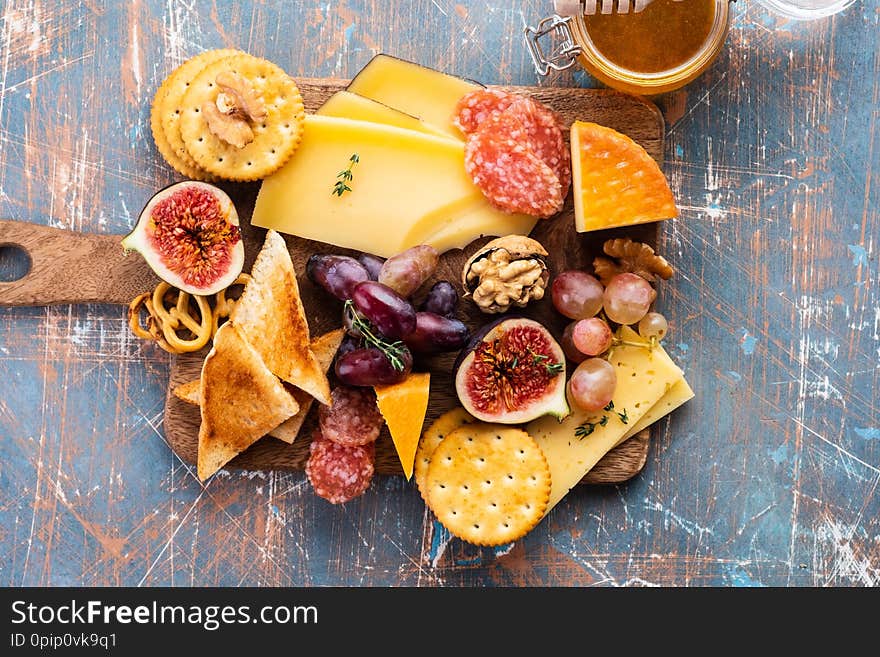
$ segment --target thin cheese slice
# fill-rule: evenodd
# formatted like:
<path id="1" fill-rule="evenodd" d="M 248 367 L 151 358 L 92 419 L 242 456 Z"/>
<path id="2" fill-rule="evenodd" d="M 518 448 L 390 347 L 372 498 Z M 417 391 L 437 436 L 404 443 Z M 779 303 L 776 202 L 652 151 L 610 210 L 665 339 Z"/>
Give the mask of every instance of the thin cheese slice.
<path id="1" fill-rule="evenodd" d="M 454 248 L 463 248 L 473 240 L 483 236 L 529 235 L 538 220 L 536 217 L 522 214 L 508 214 L 490 206 L 483 195 L 479 195 L 470 198 L 460 199 L 441 208 L 424 219 L 407 237 L 407 241 L 417 244 L 431 244 L 441 253 Z"/>
<path id="2" fill-rule="evenodd" d="M 617 444 L 618 445 L 664 417 L 694 397 L 694 392 L 683 376 L 680 380 L 673 384 L 665 395 L 642 417 Z"/>
<path id="3" fill-rule="evenodd" d="M 461 134 L 452 122 L 456 104 L 463 95 L 482 87 L 475 83 L 381 53 L 373 58 L 350 83 L 347 91 L 373 100 L 415 117 L 453 137 L 460 138 Z"/>
<path id="4" fill-rule="evenodd" d="M 430 383 L 430 373 L 418 373 L 409 375 L 403 382 L 392 385 L 375 387 L 378 407 L 386 422 L 407 480 L 411 478 L 413 472 L 415 456 L 428 406 Z"/>
<path id="5" fill-rule="evenodd" d="M 449 138 L 448 134 L 437 128 L 425 123 L 419 119 L 371 99 L 346 91 L 340 91 L 329 98 L 317 111 L 318 115 L 352 119 L 384 124 L 434 135 Z M 456 141 L 462 140 L 456 137 Z"/>
<path id="6" fill-rule="evenodd" d="M 573 413 L 560 423 L 550 416 L 529 423 L 527 430 L 535 439 L 543 451 L 550 467 L 552 486 L 548 511 L 560 501 L 566 493 L 582 479 L 608 451 L 612 449 L 667 393 L 684 375 L 660 346 L 651 349 L 639 346 L 622 345 L 614 348 L 610 361 L 616 372 L 618 384 L 613 401 L 613 410 L 593 413 L 580 410 L 572 403 Z M 630 342 L 642 341 L 636 333 L 623 326 L 621 337 Z M 592 423 L 593 428 L 591 434 L 581 437 L 576 434 L 578 426 L 588 426 L 584 423 Z M 625 424 L 619 414 L 625 414 Z"/>

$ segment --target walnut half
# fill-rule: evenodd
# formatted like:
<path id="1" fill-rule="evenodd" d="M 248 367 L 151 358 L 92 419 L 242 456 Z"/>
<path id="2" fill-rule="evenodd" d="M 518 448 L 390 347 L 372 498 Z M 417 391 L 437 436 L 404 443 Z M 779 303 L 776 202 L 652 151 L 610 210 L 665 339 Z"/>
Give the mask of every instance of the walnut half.
<path id="1" fill-rule="evenodd" d="M 653 283 L 659 278 L 668 279 L 673 275 L 674 271 L 670 264 L 661 256 L 657 255 L 649 245 L 626 238 L 617 238 L 604 242 L 603 251 L 609 258 L 599 256 L 595 258 L 593 264 L 596 275 L 605 287 L 616 274 L 632 272 Z"/>
<path id="2" fill-rule="evenodd" d="M 206 101 L 202 106 L 201 110 L 211 132 L 221 140 L 237 148 L 242 148 L 254 140 L 254 133 L 250 123 L 264 121 L 268 114 L 263 100 L 249 80 L 232 71 L 223 71 L 216 76 L 215 83 L 220 90 L 214 102 Z"/>
<path id="3" fill-rule="evenodd" d="M 544 259 L 548 254 L 539 242 L 524 236 L 512 235 L 492 240 L 472 256 L 463 269 L 462 280 L 466 292 L 483 312 L 492 314 L 504 312 L 512 306 L 525 307 L 531 300 L 543 299 L 550 276 Z"/>

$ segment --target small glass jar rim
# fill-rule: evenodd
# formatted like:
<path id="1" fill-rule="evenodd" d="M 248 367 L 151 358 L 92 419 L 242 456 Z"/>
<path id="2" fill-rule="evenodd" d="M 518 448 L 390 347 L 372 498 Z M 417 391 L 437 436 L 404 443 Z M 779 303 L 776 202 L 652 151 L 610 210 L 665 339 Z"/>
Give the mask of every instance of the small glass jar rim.
<path id="1" fill-rule="evenodd" d="M 589 36 L 583 16 L 577 16 L 574 21 L 574 34 L 576 42 L 582 47 L 582 56 L 601 69 L 604 74 L 613 79 L 641 86 L 656 86 L 667 85 L 692 74 L 715 56 L 722 46 L 729 26 L 729 0 L 715 0 L 716 10 L 712 27 L 699 51 L 680 65 L 668 70 L 651 73 L 644 73 L 624 68 L 610 61 L 596 48 Z"/>

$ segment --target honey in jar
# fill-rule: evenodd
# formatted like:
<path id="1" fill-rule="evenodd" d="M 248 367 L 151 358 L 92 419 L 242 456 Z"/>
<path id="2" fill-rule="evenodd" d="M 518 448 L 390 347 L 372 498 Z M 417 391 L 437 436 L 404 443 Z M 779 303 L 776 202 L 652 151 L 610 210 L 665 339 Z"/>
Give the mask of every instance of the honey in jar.
<path id="1" fill-rule="evenodd" d="M 653 0 L 639 12 L 585 14 L 581 11 L 565 16 L 556 15 L 543 21 L 537 31 L 529 27 L 526 32 L 527 44 L 539 73 L 566 68 L 577 61 L 592 75 L 605 84 L 630 93 L 652 95 L 674 90 L 693 80 L 710 65 L 722 48 L 729 24 L 729 0 Z M 563 43 L 551 53 L 548 60 L 538 41 L 540 36 L 551 34 Z M 560 5 L 583 9 L 584 2 L 556 2 L 557 12 Z"/>

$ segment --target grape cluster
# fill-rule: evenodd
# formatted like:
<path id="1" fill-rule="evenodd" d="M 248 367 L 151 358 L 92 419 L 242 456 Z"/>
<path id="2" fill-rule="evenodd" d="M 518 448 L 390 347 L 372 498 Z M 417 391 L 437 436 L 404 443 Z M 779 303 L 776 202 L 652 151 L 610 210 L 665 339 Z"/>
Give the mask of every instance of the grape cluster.
<path id="1" fill-rule="evenodd" d="M 462 349 L 469 339 L 469 332 L 465 324 L 455 317 L 459 298 L 455 287 L 448 281 L 440 280 L 430 288 L 417 310 L 413 303 L 413 295 L 435 274 L 440 254 L 432 247 L 420 244 L 386 260 L 365 253 L 356 259 L 348 256 L 316 254 L 309 258 L 306 270 L 310 280 L 344 303 L 342 322 L 348 332 L 336 356 L 335 374 L 342 383 L 355 386 L 369 386 L 391 384 L 404 380 L 413 367 L 413 354 L 431 354 Z"/>
<path id="2" fill-rule="evenodd" d="M 649 310 L 657 294 L 649 281 L 633 273 L 618 273 L 604 286 L 597 278 L 583 271 L 569 270 L 558 274 L 551 285 L 552 302 L 557 311 L 573 321 L 566 326 L 560 343 L 567 357 L 578 365 L 568 382 L 570 398 L 585 411 L 599 411 L 611 403 L 617 384 L 615 369 L 603 356 L 613 345 L 612 325 L 637 326 L 638 334 L 652 342 L 663 340 L 668 330 L 668 323 L 663 315 Z"/>

